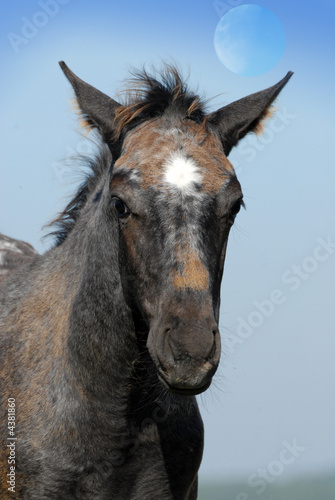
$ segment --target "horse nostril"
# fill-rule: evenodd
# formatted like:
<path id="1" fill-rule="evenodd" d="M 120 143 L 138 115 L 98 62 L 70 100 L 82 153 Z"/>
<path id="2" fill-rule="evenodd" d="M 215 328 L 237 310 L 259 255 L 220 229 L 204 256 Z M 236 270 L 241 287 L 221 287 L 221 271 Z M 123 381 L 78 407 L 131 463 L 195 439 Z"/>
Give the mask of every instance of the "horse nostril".
<path id="1" fill-rule="evenodd" d="M 212 331 L 213 338 L 213 342 L 210 350 L 207 356 L 206 357 L 207 360 L 211 360 L 215 355 L 217 348 L 217 336 L 219 332 L 217 328 L 214 328 Z"/>

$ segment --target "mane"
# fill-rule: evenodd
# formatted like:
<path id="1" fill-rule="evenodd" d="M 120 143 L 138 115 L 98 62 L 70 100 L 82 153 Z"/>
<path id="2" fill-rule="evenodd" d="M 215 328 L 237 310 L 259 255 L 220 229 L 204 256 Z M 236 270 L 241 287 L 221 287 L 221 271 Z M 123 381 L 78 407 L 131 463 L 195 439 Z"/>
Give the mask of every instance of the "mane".
<path id="1" fill-rule="evenodd" d="M 169 65 L 165 65 L 164 70 L 156 76 L 150 74 L 144 69 L 140 71 L 131 71 L 132 77 L 125 82 L 123 93 L 123 104 L 116 108 L 115 117 L 116 126 L 114 140 L 121 145 L 125 132 L 150 119 L 157 118 L 169 113 L 176 117 L 190 119 L 205 126 L 205 105 L 203 99 L 189 90 L 176 67 Z M 92 158 L 85 158 L 85 166 L 89 168 L 89 172 L 73 198 L 64 209 L 48 226 L 56 228 L 46 236 L 55 236 L 55 246 L 61 245 L 72 230 L 91 193 L 95 191 L 104 172 L 110 167 L 111 155 L 106 145 L 100 145 L 100 151 Z M 93 129 L 89 117 L 83 117 L 82 126 L 88 130 Z"/>
<path id="2" fill-rule="evenodd" d="M 92 157 L 80 157 L 81 162 L 85 162 L 85 167 L 89 169 L 89 171 L 86 175 L 84 180 L 78 189 L 75 195 L 60 214 L 46 226 L 51 227 L 55 229 L 45 236 L 55 236 L 55 246 L 61 245 L 65 240 L 74 227 L 81 212 L 91 194 L 96 190 L 103 175 L 111 166 L 112 159 L 111 154 L 107 146 L 101 146 L 97 154 Z"/>
<path id="3" fill-rule="evenodd" d="M 135 70 L 130 73 L 134 76 L 125 82 L 124 95 L 124 103 L 117 108 L 115 114 L 116 127 L 115 134 L 115 139 L 120 140 L 123 131 L 134 127 L 147 120 L 160 117 L 164 114 L 170 113 L 181 118 L 188 118 L 200 124 L 204 123 L 205 119 L 205 104 L 203 99 L 198 95 L 190 91 L 185 83 L 176 67 L 166 64 L 163 70 L 157 76 L 149 74 L 144 68 L 140 71 Z"/>

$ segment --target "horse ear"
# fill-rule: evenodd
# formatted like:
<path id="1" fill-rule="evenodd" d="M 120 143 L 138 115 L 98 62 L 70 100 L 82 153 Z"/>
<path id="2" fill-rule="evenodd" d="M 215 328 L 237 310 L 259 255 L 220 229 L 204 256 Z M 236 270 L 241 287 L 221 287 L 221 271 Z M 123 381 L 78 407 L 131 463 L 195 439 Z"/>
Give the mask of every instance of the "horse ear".
<path id="1" fill-rule="evenodd" d="M 62 60 L 59 64 L 65 75 L 70 82 L 74 90 L 79 108 L 82 115 L 82 122 L 83 126 L 89 129 L 96 128 L 100 131 L 104 141 L 110 146 L 112 145 L 115 125 L 114 126 L 115 110 L 120 104 L 108 96 L 82 80 L 73 73 Z"/>
<path id="2" fill-rule="evenodd" d="M 262 127 L 262 121 L 271 114 L 271 105 L 293 74 L 293 72 L 288 72 L 286 76 L 279 82 L 275 85 L 262 91 L 250 95 L 221 108 L 215 112 L 209 114 L 207 118 L 207 123 L 213 126 L 218 133 L 222 142 L 227 157 L 231 150 L 248 132 L 259 132 Z"/>

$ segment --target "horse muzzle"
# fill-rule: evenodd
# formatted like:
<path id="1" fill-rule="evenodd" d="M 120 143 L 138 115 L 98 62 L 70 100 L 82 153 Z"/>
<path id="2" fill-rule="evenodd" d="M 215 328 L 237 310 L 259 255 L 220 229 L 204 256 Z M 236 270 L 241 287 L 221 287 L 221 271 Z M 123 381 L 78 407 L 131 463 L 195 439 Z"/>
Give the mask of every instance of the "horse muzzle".
<path id="1" fill-rule="evenodd" d="M 210 386 L 212 378 L 217 369 L 219 363 L 221 347 L 219 331 L 215 320 L 209 317 L 192 321 L 175 317 L 159 325 L 153 325 L 149 332 L 147 346 L 150 354 L 156 366 L 159 379 L 171 392 L 183 395 L 194 395 L 202 393 Z"/>

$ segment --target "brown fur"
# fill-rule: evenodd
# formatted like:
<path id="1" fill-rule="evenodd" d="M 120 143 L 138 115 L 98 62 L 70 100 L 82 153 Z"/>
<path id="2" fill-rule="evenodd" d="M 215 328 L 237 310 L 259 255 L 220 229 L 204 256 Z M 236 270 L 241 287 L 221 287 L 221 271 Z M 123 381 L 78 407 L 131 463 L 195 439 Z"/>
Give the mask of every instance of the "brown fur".
<path id="1" fill-rule="evenodd" d="M 1 377 L 8 381 L 5 386 L 5 400 L 14 396 L 16 403 L 16 423 L 18 430 L 18 444 L 29 436 L 32 446 L 40 447 L 43 441 L 66 439 L 75 431 L 71 426 L 71 421 L 66 429 L 57 428 L 54 435 L 46 433 L 46 422 L 55 420 L 56 409 L 48 398 L 48 387 L 50 382 L 55 385 L 59 385 L 63 373 L 69 373 L 68 359 L 66 353 L 67 346 L 68 324 L 70 309 L 76 290 L 65 280 L 67 264 L 63 263 L 62 270 L 55 270 L 52 274 L 41 280 L 28 297 L 21 303 L 14 316 L 10 316 L 10 325 L 5 322 L 4 327 L 12 337 L 11 349 L 12 353 L 11 359 L 24 368 L 26 375 L 26 384 L 23 383 L 21 392 L 17 393 L 10 372 L 16 368 L 12 365 L 1 366 Z M 25 343 L 16 346 L 15 335 L 16 331 L 24 331 Z M 48 358 L 54 361 L 52 366 L 45 362 L 45 351 L 52 352 L 52 356 Z M 16 484 L 21 486 L 26 482 L 17 473 Z M 80 397 L 84 396 L 78 387 L 73 387 Z M 19 468 L 19 446 L 17 452 L 17 463 Z M 1 490 L 1 498 L 6 498 Z M 1 482 L 5 481 L 2 475 Z"/>
<path id="2" fill-rule="evenodd" d="M 83 115 L 77 100 L 74 96 L 71 102 L 71 107 L 72 111 L 76 113 L 78 115 L 79 119 L 79 126 L 82 131 L 84 136 L 88 135 L 89 132 L 95 128 L 93 123 L 92 123 Z"/>
<path id="3" fill-rule="evenodd" d="M 181 248 L 177 252 L 177 259 L 178 269 L 171 272 L 171 278 L 173 285 L 176 289 L 185 289 L 187 288 L 198 291 L 208 290 L 209 275 L 207 270 L 201 261 L 196 251 L 191 249 Z"/>
<path id="4" fill-rule="evenodd" d="M 271 106 L 266 109 L 266 110 L 261 117 L 254 130 L 253 131 L 256 135 L 260 135 L 264 133 L 266 124 L 267 121 L 272 118 L 276 111 L 276 107 L 275 106 Z"/>
<path id="5" fill-rule="evenodd" d="M 219 140 L 212 134 L 197 123 L 190 121 L 181 123 L 178 128 L 166 128 L 162 118 L 139 126 L 130 136 L 125 139 L 123 155 L 115 162 L 115 169 L 121 166 L 131 170 L 136 168 L 140 171 L 141 179 L 141 188 L 146 189 L 156 186 L 162 187 L 163 166 L 173 151 L 180 148 L 196 162 L 203 172 L 203 192 L 212 194 L 218 191 L 234 172 L 232 165 L 224 154 Z M 142 148 L 137 148 L 140 141 Z"/>

